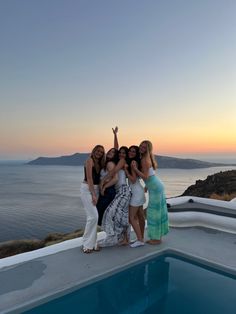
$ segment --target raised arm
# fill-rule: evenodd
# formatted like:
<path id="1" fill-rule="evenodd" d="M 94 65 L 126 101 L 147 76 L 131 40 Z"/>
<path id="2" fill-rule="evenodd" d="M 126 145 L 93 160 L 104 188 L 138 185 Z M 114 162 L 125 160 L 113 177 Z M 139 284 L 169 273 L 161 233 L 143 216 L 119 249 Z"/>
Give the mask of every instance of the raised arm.
<path id="1" fill-rule="evenodd" d="M 114 136 L 114 148 L 118 150 L 119 148 L 118 139 L 117 132 L 118 134 L 118 129 L 117 125 L 114 129 L 113 127 L 112 129 Z"/>

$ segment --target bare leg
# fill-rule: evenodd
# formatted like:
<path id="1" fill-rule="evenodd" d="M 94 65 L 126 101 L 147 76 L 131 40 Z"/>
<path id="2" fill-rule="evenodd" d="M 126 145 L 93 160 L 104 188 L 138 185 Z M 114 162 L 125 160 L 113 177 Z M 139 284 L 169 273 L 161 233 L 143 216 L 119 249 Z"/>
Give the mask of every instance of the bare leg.
<path id="1" fill-rule="evenodd" d="M 137 240 L 143 242 L 143 237 L 140 226 L 138 216 L 137 214 L 140 207 L 129 206 L 129 219 L 132 226 L 134 230 L 137 237 Z"/>
<path id="2" fill-rule="evenodd" d="M 118 245 L 123 246 L 130 244 L 129 243 L 128 233 L 126 232 L 125 231 L 123 240 L 118 243 Z"/>
<path id="3" fill-rule="evenodd" d="M 145 224 L 145 220 L 143 206 L 139 206 L 137 214 L 138 218 L 139 224 L 140 229 L 142 238 L 144 239 Z"/>

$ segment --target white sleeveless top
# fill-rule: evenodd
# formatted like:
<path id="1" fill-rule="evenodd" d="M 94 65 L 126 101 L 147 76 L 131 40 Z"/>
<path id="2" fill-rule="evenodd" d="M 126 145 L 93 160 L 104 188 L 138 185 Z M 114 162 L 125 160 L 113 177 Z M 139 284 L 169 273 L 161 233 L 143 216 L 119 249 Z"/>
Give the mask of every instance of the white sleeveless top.
<path id="1" fill-rule="evenodd" d="M 108 173 L 108 171 L 103 169 L 102 169 L 100 173 L 100 179 L 103 179 Z"/>
<path id="2" fill-rule="evenodd" d="M 148 176 L 152 176 L 155 175 L 155 171 L 152 166 L 151 168 L 150 166 Z"/>
<path id="3" fill-rule="evenodd" d="M 140 206 L 142 206 L 145 202 L 146 201 L 144 192 L 144 188 L 141 184 L 140 180 L 137 176 L 137 178 L 135 182 L 136 183 L 132 183 L 129 179 L 129 185 L 132 193 L 130 203 L 130 205 L 135 207 Z"/>
<path id="4" fill-rule="evenodd" d="M 122 169 L 118 171 L 118 182 L 116 184 L 116 189 L 117 189 L 122 185 L 127 185 L 126 176 L 125 171 Z"/>

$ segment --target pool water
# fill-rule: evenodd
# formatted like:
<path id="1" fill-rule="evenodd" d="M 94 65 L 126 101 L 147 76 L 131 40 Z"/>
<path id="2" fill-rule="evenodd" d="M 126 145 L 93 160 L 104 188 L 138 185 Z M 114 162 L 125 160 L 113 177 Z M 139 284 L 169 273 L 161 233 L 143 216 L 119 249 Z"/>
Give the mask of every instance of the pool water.
<path id="1" fill-rule="evenodd" d="M 173 255 L 163 255 L 134 266 L 123 271 L 89 285 L 78 290 L 25 312 L 29 314 L 70 313 L 88 314 L 93 313 L 97 314 L 102 313 L 116 314 L 120 313 L 135 314 L 141 313 L 152 314 L 212 314 L 236 314 L 236 277 L 225 274 L 186 259 Z"/>

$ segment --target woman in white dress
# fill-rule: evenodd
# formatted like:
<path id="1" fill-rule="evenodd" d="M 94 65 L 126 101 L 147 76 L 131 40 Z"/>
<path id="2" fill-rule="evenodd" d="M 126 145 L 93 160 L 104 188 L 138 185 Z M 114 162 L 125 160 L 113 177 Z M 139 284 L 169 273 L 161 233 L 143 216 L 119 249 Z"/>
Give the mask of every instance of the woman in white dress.
<path id="1" fill-rule="evenodd" d="M 141 183 L 139 178 L 133 168 L 131 168 L 131 164 L 133 161 L 138 169 L 140 169 L 141 159 L 140 160 L 139 147 L 137 146 L 133 145 L 129 147 L 128 156 L 129 157 L 128 164 L 125 168 L 126 175 L 128 179 L 131 190 L 132 195 L 130 200 L 129 209 L 129 220 L 133 228 L 137 238 L 136 242 L 129 244 L 133 248 L 145 245 L 144 244 L 144 237 L 145 221 L 143 209 L 143 205 L 145 202 L 145 197 L 144 188 Z"/>

